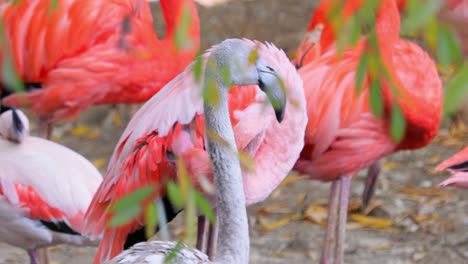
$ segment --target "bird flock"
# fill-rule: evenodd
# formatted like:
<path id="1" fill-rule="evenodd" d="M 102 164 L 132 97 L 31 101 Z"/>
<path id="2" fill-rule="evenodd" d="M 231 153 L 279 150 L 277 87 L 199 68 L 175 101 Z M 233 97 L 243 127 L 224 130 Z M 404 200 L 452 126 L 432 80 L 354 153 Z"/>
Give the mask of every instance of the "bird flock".
<path id="1" fill-rule="evenodd" d="M 200 46 L 200 24 L 194 0 L 159 0 L 167 30 L 164 38 L 158 38 L 153 28 L 153 17 L 147 0 L 57 0 L 56 4 L 46 0 L 0 1 L 3 34 L 0 64 L 4 67 L 10 61 L 27 91 L 16 92 L 3 71 L 1 76 L 0 153 L 0 241 L 26 250 L 32 264 L 48 262 L 46 247 L 59 244 L 99 246 L 93 263 L 165 263 L 166 256 L 176 253 L 170 263 L 248 263 L 250 248 L 246 206 L 265 200 L 293 169 L 312 180 L 331 182 L 326 231 L 320 259 L 321 264 L 344 263 L 345 231 L 351 176 L 369 167 L 364 196 L 364 205 L 371 199 L 380 169 L 379 160 L 401 150 L 414 150 L 427 146 L 437 134 L 442 117 L 443 87 L 435 63 L 421 47 L 400 37 L 400 15 L 406 4 L 404 0 L 381 0 L 376 9 L 374 30 L 381 63 L 387 70 L 385 79 L 368 70 L 361 77 L 358 73 L 361 56 L 369 50 L 373 40 L 367 35 L 361 35 L 357 42 L 340 53 L 337 42 L 338 33 L 328 15 L 335 10 L 337 1 L 322 0 L 315 10 L 293 60 L 273 44 L 246 39 L 226 39 L 196 57 Z M 207 230 L 203 223 L 197 242 L 199 249 L 169 241 L 146 241 L 144 210 L 120 227 L 107 225 L 114 215 L 112 205 L 141 187 L 154 186 L 150 196 L 142 201 L 143 206 L 164 200 L 168 204 L 167 181 L 176 181 L 180 170 L 185 170 L 196 189 L 206 195 L 217 215 L 217 223 L 210 223 L 214 238 L 203 242 Z M 50 140 L 51 123 L 71 119 L 90 106 L 105 104 L 130 104 L 145 103 L 134 114 L 115 147 L 104 176 L 81 155 Z M 468 147 L 436 168 L 453 172 L 440 186 L 468 187 Z M 389 131 L 393 111 L 399 111 L 405 118 L 406 126 L 401 140 L 396 142 Z M 32 108 L 39 119 L 41 138 L 29 135 L 29 120 L 19 108 Z M 343 19 L 348 19 L 362 7 L 364 0 L 343 0 L 339 12 Z M 370 103 L 375 84 L 381 88 L 383 115 L 376 116 Z M 468 1 L 447 1 L 449 7 L 459 13 L 467 14 Z M 238 158 L 241 151 L 253 161 L 254 170 L 245 169 Z M 170 204 L 163 209 L 170 222 L 181 210 Z M 203 186 L 206 180 L 216 188 L 210 193 Z M 203 95 L 208 90 L 214 94 L 216 101 Z"/>

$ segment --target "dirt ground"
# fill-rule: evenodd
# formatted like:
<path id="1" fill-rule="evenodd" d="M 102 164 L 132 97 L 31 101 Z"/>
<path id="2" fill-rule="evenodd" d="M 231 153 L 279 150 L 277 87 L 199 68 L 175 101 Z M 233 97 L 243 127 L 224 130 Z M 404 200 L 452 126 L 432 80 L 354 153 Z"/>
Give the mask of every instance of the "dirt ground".
<path id="1" fill-rule="evenodd" d="M 446 174 L 435 174 L 433 169 L 437 163 L 454 153 L 465 144 L 467 131 L 462 125 L 454 130 L 442 129 L 435 143 L 424 149 L 413 152 L 401 152 L 383 161 L 384 168 L 378 187 L 373 209 L 367 217 L 357 210 L 352 210 L 348 225 L 345 255 L 346 263 L 428 263 L 466 263 L 468 259 L 468 233 L 463 232 L 468 229 L 468 192 L 451 188 L 440 190 L 434 187 L 445 178 Z M 251 263 L 261 264 L 288 263 L 316 263 L 319 257 L 324 228 L 320 225 L 324 220 L 329 185 L 297 178 L 292 176 L 264 202 L 249 208 L 251 239 Z M 200 7 L 204 47 L 218 42 L 227 37 L 245 37 L 271 41 L 287 51 L 294 49 L 300 40 L 314 5 L 310 0 L 246 0 L 225 3 L 211 8 Z M 109 107 L 95 107 L 83 113 L 77 121 L 58 124 L 54 132 L 54 139 L 81 153 L 94 162 L 104 172 L 106 163 L 124 127 L 115 127 L 108 117 Z M 90 263 L 95 253 L 95 248 L 78 248 L 59 246 L 50 249 L 51 263 Z M 0 244 L 0 263 L 28 263 L 27 255 L 20 249 Z M 354 206 L 359 199 L 363 188 L 363 172 L 353 178 L 351 199 Z M 128 121 L 129 106 L 120 106 L 120 112 L 124 113 L 124 121 Z M 176 232 L 180 232 L 180 218 L 173 226 Z"/>

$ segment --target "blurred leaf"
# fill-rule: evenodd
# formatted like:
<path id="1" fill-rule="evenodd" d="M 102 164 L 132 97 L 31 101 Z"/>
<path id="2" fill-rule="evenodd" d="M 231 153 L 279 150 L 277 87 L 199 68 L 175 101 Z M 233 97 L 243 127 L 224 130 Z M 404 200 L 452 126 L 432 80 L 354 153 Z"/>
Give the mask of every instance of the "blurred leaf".
<path id="1" fill-rule="evenodd" d="M 363 225 L 363 226 L 377 229 L 381 229 L 390 227 L 393 225 L 393 221 L 390 219 L 379 218 L 375 217 L 371 217 L 359 214 L 350 214 L 350 219 Z"/>
<path id="2" fill-rule="evenodd" d="M 193 44 L 189 38 L 187 37 L 188 33 L 188 31 L 191 19 L 190 9 L 189 9 L 188 5 L 184 5 L 183 14 L 180 23 L 176 29 L 175 31 L 174 38 L 176 49 L 179 50 L 185 49 L 191 47 Z"/>
<path id="3" fill-rule="evenodd" d="M 462 56 L 460 48 L 454 35 L 452 31 L 447 27 L 441 26 L 439 28 L 438 43 L 437 48 L 438 60 L 440 65 L 445 66 L 453 64 L 460 64 Z"/>
<path id="4" fill-rule="evenodd" d="M 148 239 L 154 235 L 158 220 L 158 211 L 154 203 L 150 203 L 146 206 L 145 215 L 145 235 Z"/>
<path id="5" fill-rule="evenodd" d="M 398 163 L 392 162 L 386 162 L 382 164 L 382 168 L 387 169 L 385 170 L 389 170 L 394 169 L 398 167 L 397 164 Z"/>
<path id="6" fill-rule="evenodd" d="M 14 91 L 18 92 L 22 92 L 26 90 L 25 89 L 23 83 L 19 77 L 13 64 L 12 60 L 10 56 L 5 55 L 3 59 L 2 70 L 2 77 L 3 77 L 2 81 L 6 86 L 11 87 Z"/>
<path id="7" fill-rule="evenodd" d="M 405 12 L 401 27 L 403 33 L 408 34 L 421 30 L 435 15 L 440 8 L 442 3 L 438 0 L 423 0 L 425 1 L 417 0 L 407 0 Z"/>
<path id="8" fill-rule="evenodd" d="M 74 128 L 70 130 L 70 133 L 74 136 L 81 136 L 86 134 L 90 132 L 93 129 L 89 126 L 85 125 L 79 125 Z"/>
<path id="9" fill-rule="evenodd" d="M 396 143 L 398 143 L 402 140 L 405 133 L 406 127 L 406 122 L 402 111 L 400 107 L 396 104 L 395 103 L 392 107 L 391 121 L 390 125 L 390 130 L 392 138 Z"/>
<path id="10" fill-rule="evenodd" d="M 383 113 L 383 103 L 382 92 L 380 88 L 379 82 L 378 80 L 374 80 L 371 85 L 370 94 L 370 102 L 372 111 L 376 116 L 381 117 Z"/>
<path id="11" fill-rule="evenodd" d="M 94 159 L 92 162 L 94 166 L 98 169 L 99 169 L 106 165 L 107 161 L 107 159 L 100 158 L 98 159 Z"/>
<path id="12" fill-rule="evenodd" d="M 199 208 L 203 215 L 207 217 L 211 223 L 215 223 L 216 220 L 214 211 L 211 204 L 205 196 L 199 192 L 195 190 L 194 193 L 195 201 L 198 208 Z"/>
<path id="13" fill-rule="evenodd" d="M 229 143 L 216 132 L 209 128 L 207 128 L 206 131 L 206 135 L 212 140 L 226 147 L 229 147 Z"/>
<path id="14" fill-rule="evenodd" d="M 255 163 L 252 157 L 251 157 L 246 153 L 243 151 L 239 151 L 238 154 L 239 161 L 242 168 L 248 172 L 255 172 Z"/>
<path id="15" fill-rule="evenodd" d="M 214 106 L 217 106 L 219 103 L 219 93 L 217 84 L 215 80 L 208 79 L 207 81 L 205 78 L 205 83 L 203 91 L 204 102 L 210 104 Z"/>
<path id="16" fill-rule="evenodd" d="M 189 176 L 184 160 L 181 158 L 177 158 L 176 164 L 177 170 L 177 178 L 178 182 L 177 182 L 180 189 L 180 196 L 181 194 L 183 200 L 188 200 L 187 195 L 192 185 L 191 179 Z"/>
<path id="17" fill-rule="evenodd" d="M 201 79 L 203 72 L 203 60 L 201 55 L 198 55 L 195 59 L 195 61 L 192 69 L 193 71 L 194 77 L 197 82 L 199 82 Z"/>
<path id="18" fill-rule="evenodd" d="M 176 245 L 170 250 L 166 256 L 165 260 L 164 258 L 164 263 L 169 263 L 173 260 L 175 259 L 176 255 L 182 248 L 182 244 L 179 240 Z"/>
<path id="19" fill-rule="evenodd" d="M 358 67 L 356 73 L 356 77 L 355 88 L 358 94 L 362 89 L 362 85 L 363 85 L 364 78 L 366 75 L 367 68 L 368 64 L 368 60 L 369 54 L 365 52 L 364 52 L 361 57 L 359 61 Z"/>
<path id="20" fill-rule="evenodd" d="M 135 204 L 130 207 L 126 207 L 120 210 L 116 211 L 112 218 L 110 220 L 107 224 L 107 226 L 114 227 L 120 226 L 126 224 L 130 221 L 132 220 L 140 214 L 141 210 L 141 206 L 139 204 Z"/>
<path id="21" fill-rule="evenodd" d="M 451 79 L 447 85 L 445 94 L 444 103 L 444 110 L 445 114 L 450 114 L 456 111 L 461 102 L 465 95 L 468 90 L 468 63 L 465 63 L 455 76 Z"/>
<path id="22" fill-rule="evenodd" d="M 177 184 L 171 181 L 170 180 L 167 184 L 166 189 L 167 187 L 167 194 L 170 201 L 173 205 L 179 208 L 183 208 L 184 204 L 183 196 L 180 188 Z"/>
<path id="23" fill-rule="evenodd" d="M 304 216 L 310 221 L 317 224 L 321 225 L 325 225 L 326 223 L 327 217 L 327 213 L 328 211 L 326 207 L 316 204 L 310 204 L 305 211 L 305 215 Z"/>
<path id="24" fill-rule="evenodd" d="M 249 64 L 253 64 L 257 61 L 259 57 L 258 51 L 256 48 L 254 49 L 250 53 L 248 57 L 248 62 Z"/>
<path id="25" fill-rule="evenodd" d="M 112 204 L 110 208 L 109 207 L 109 211 L 118 213 L 121 211 L 132 208 L 136 206 L 139 206 L 142 201 L 147 198 L 152 194 L 154 190 L 153 186 L 148 186 L 141 188 L 134 191 L 121 198 Z"/>
<path id="26" fill-rule="evenodd" d="M 191 187 L 188 191 L 185 210 L 184 212 L 185 218 L 185 226 L 186 236 L 187 238 L 191 238 L 195 237 L 196 233 L 195 229 L 197 217 L 196 213 L 197 209 L 195 193 L 196 191 L 192 188 Z"/>

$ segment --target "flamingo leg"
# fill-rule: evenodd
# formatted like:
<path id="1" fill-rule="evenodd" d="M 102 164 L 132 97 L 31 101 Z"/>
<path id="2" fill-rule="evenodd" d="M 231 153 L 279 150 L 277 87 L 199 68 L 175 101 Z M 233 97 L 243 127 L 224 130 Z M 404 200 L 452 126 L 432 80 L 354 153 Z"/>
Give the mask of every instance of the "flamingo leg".
<path id="1" fill-rule="evenodd" d="M 375 192 L 376 186 L 377 186 L 377 182 L 381 169 L 381 165 L 379 161 L 378 161 L 374 163 L 369 167 L 367 176 L 365 180 L 365 184 L 364 191 L 362 197 L 362 210 L 365 210 L 368 206 Z"/>
<path id="2" fill-rule="evenodd" d="M 327 220 L 326 229 L 322 251 L 321 259 L 320 264 L 331 264 L 333 260 L 332 255 L 332 249 L 331 245 L 335 240 L 336 226 L 337 220 L 338 200 L 340 192 L 339 191 L 340 186 L 338 181 L 334 181 L 331 185 L 329 200 L 328 213 Z"/>
<path id="3" fill-rule="evenodd" d="M 38 256 L 36 249 L 28 249 L 27 252 L 30 258 L 30 264 L 40 264 Z"/>
<path id="4" fill-rule="evenodd" d="M 343 264 L 344 256 L 344 246 L 346 229 L 347 213 L 348 206 L 351 181 L 351 176 L 343 176 L 340 180 L 341 187 L 340 192 L 340 200 L 337 231 L 337 238 L 335 252 L 335 264 Z"/>
<path id="5" fill-rule="evenodd" d="M 44 138 L 49 139 L 51 138 L 52 130 L 52 126 L 50 122 L 45 119 L 41 118 L 40 118 L 39 122 L 38 131 L 38 136 Z"/>
<path id="6" fill-rule="evenodd" d="M 197 237 L 196 248 L 202 252 L 205 252 L 206 250 L 206 242 L 207 224 L 207 220 L 205 216 L 202 215 L 198 217 L 197 230 Z"/>
<path id="7" fill-rule="evenodd" d="M 217 221 L 214 223 L 209 223 L 208 240 L 207 251 L 206 253 L 209 259 L 212 260 L 213 260 L 216 253 L 217 240 L 218 230 L 218 225 Z"/>

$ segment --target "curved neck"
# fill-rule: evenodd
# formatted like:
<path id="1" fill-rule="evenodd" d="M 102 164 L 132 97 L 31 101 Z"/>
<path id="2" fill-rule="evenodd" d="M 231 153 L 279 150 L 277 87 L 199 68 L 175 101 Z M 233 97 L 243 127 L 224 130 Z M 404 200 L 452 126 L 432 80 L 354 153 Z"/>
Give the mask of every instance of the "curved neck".
<path id="1" fill-rule="evenodd" d="M 214 179 L 216 190 L 217 206 L 217 210 L 219 225 L 219 238 L 218 253 L 216 257 L 216 263 L 231 264 L 248 263 L 249 255 L 249 239 L 247 215 L 245 204 L 245 196 L 243 188 L 241 170 L 233 131 L 229 116 L 228 101 L 228 90 L 217 69 L 210 69 L 215 56 L 211 56 L 208 61 L 205 79 L 205 85 L 210 85 L 213 81 L 217 83 L 219 100 L 216 105 L 205 102 L 204 107 L 206 130 L 217 135 L 225 141 L 223 142 L 211 136 L 207 135 L 208 150 L 214 175 Z"/>
<path id="2" fill-rule="evenodd" d="M 196 46 L 198 46 L 199 40 L 200 30 L 199 19 L 195 4 L 194 4 L 193 0 L 160 0 L 160 3 L 166 25 L 166 35 L 165 40 L 173 37 L 178 27 L 186 23 L 188 27 L 187 32 L 192 41 L 197 41 Z M 188 21 L 184 21 L 184 20 L 188 18 Z M 184 15 L 188 17 L 184 18 Z"/>

